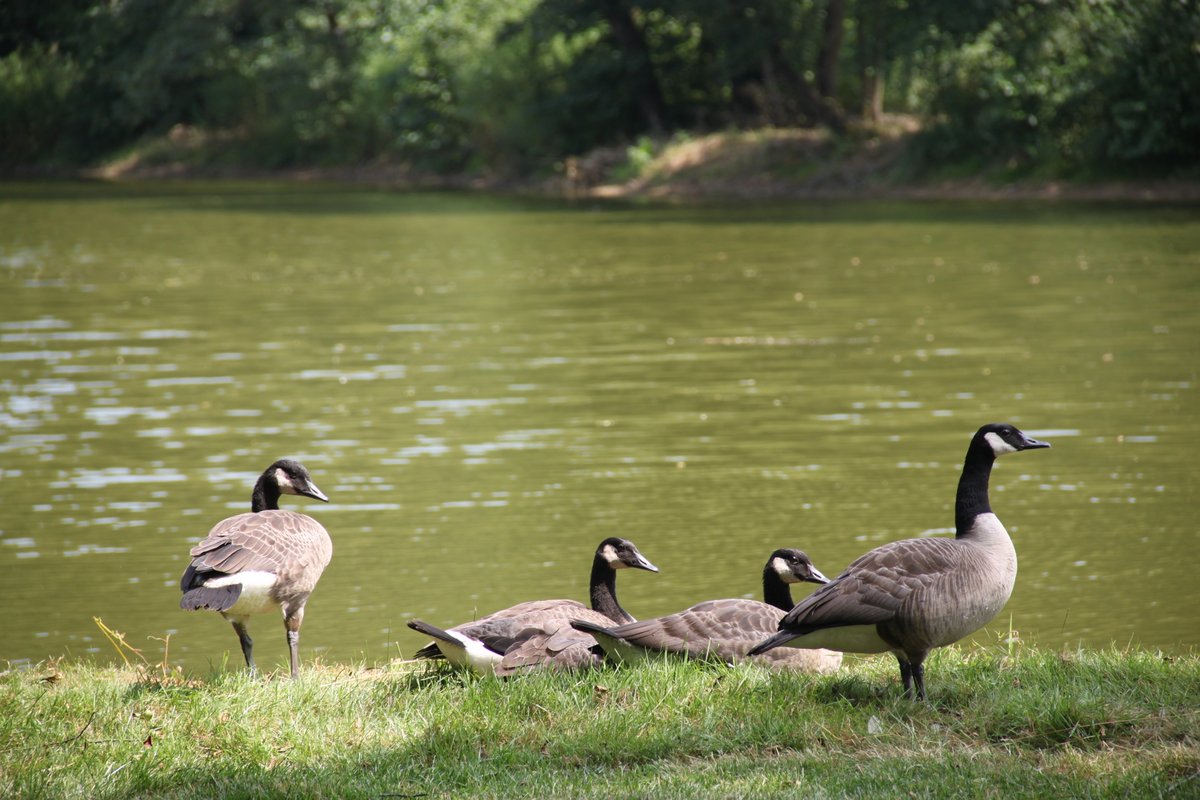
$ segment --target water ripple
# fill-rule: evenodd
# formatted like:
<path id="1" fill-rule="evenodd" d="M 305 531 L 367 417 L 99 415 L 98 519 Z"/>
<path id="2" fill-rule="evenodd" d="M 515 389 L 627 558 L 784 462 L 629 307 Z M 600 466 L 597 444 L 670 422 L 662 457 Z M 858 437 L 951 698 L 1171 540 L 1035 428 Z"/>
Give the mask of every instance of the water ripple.
<path id="1" fill-rule="evenodd" d="M 159 339 L 185 339 L 193 337 L 193 333 L 185 330 L 166 329 L 145 330 L 139 334 L 139 338 L 152 340 Z"/>
<path id="2" fill-rule="evenodd" d="M 56 361 L 65 360 L 75 357 L 74 353 L 67 351 L 57 351 L 42 350 L 38 351 L 24 351 L 0 353 L 0 361 Z"/>
<path id="3" fill-rule="evenodd" d="M 64 480 L 54 481 L 49 484 L 50 488 L 73 488 L 96 489 L 117 485 L 140 484 L 148 484 L 185 481 L 187 477 L 182 473 L 172 469 L 161 468 L 148 472 L 135 472 L 125 467 L 109 467 L 102 469 L 78 469 Z"/>
<path id="4" fill-rule="evenodd" d="M 129 547 L 107 546 L 88 544 L 82 544 L 72 550 L 62 552 L 63 557 L 75 557 L 83 555 L 102 554 L 116 554 L 129 552 Z"/>
<path id="5" fill-rule="evenodd" d="M 146 384 L 149 387 L 183 386 L 200 385 L 224 385 L 235 384 L 236 380 L 229 376 L 187 376 L 183 377 L 157 378 L 147 379 Z"/>
<path id="6" fill-rule="evenodd" d="M 102 425 L 114 425 L 129 417 L 137 415 L 147 420 L 156 420 L 169 419 L 172 415 L 172 411 L 168 410 L 153 408 L 121 406 L 100 406 L 85 409 L 84 416 L 96 423 Z"/>

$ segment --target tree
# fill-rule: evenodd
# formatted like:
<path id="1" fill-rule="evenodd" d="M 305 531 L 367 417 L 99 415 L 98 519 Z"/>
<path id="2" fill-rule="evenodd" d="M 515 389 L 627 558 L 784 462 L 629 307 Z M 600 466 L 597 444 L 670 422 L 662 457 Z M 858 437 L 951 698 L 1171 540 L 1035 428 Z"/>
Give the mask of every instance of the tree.
<path id="1" fill-rule="evenodd" d="M 659 135 L 665 133 L 668 114 L 662 92 L 645 39 L 630 7 L 620 0 L 598 0 L 602 15 L 609 25 L 615 42 L 629 62 L 632 79 L 632 90 L 647 126 L 652 133 Z"/>

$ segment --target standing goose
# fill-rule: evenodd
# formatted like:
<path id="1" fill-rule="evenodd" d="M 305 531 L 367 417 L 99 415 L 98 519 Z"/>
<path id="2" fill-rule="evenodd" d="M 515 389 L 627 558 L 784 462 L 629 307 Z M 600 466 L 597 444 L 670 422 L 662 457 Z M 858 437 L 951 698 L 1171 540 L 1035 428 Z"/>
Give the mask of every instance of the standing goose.
<path id="1" fill-rule="evenodd" d="M 312 517 L 278 508 L 280 494 L 304 495 L 328 503 L 328 497 L 314 484 L 305 468 L 295 460 L 283 459 L 272 464 L 257 480 L 252 495 L 251 512 L 229 517 L 216 524 L 204 540 L 190 550 L 192 561 L 181 578 L 181 608 L 188 610 L 215 610 L 234 625 L 249 671 L 256 672 L 247 625 L 250 615 L 282 609 L 290 655 L 291 677 L 299 675 L 298 642 L 305 604 L 332 555 L 332 544 L 326 529 Z"/>
<path id="2" fill-rule="evenodd" d="M 435 639 L 415 653 L 416 658 L 430 659 L 445 658 L 454 665 L 489 674 L 498 671 L 506 652 L 536 636 L 543 642 L 540 663 L 552 666 L 574 667 L 592 659 L 591 653 L 584 653 L 571 641 L 560 647 L 558 640 L 548 641 L 561 630 L 574 634 L 566 623 L 573 618 L 598 619 L 617 624 L 634 621 L 620 605 L 615 594 L 615 575 L 617 569 L 632 568 L 655 572 L 659 569 L 646 559 L 631 541 L 611 536 L 600 543 L 593 559 L 590 581 L 591 609 L 574 600 L 561 599 L 523 602 L 473 621 L 445 630 L 416 619 L 407 622 L 409 627 Z"/>
<path id="3" fill-rule="evenodd" d="M 988 483 L 994 459 L 1007 454 L 1051 445 L 1031 438 L 1010 424 L 993 423 L 981 427 L 970 442 L 957 490 L 955 538 L 920 538 L 892 542 L 871 550 L 850 564 L 842 574 L 801 602 L 780 621 L 778 632 L 749 651 L 752 655 L 764 653 L 781 645 L 803 648 L 825 648 L 862 653 L 892 652 L 897 658 L 906 695 L 926 700 L 923 663 L 932 648 L 948 645 L 983 627 L 999 613 L 1012 593 L 1017 569 L 1016 551 L 1007 532 L 989 506 Z"/>
<path id="4" fill-rule="evenodd" d="M 731 663 L 748 660 L 747 650 L 777 630 L 779 621 L 793 606 L 790 584 L 805 582 L 824 584 L 829 582 L 802 550 L 783 548 L 773 552 L 763 568 L 762 579 L 764 602 L 742 598 L 706 601 L 674 614 L 613 627 L 575 619 L 571 621 L 572 627 L 595 637 L 610 660 L 632 662 L 670 653 L 693 659 L 718 659 Z M 775 650 L 750 659 L 768 666 L 789 668 L 812 672 L 830 672 L 837 669 L 842 659 L 841 653 L 825 650 L 798 650 L 789 648 Z"/>

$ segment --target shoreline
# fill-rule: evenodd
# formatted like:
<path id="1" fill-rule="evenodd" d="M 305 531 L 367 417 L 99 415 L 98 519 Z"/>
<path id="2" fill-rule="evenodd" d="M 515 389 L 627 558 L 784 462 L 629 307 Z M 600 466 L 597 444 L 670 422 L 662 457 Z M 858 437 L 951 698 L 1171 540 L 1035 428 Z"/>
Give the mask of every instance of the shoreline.
<path id="1" fill-rule="evenodd" d="M 371 167 L 340 167 L 269 170 L 230 169 L 212 170 L 176 169 L 134 170 L 114 176 L 98 170 L 79 173 L 74 178 L 122 183 L 230 181 L 235 182 L 267 181 L 306 184 L 326 183 L 401 192 L 456 191 L 522 195 L 553 199 L 577 200 L 581 199 L 684 202 L 759 201 L 851 201 L 894 200 L 1002 202 L 1009 201 L 1164 203 L 1200 204 L 1200 181 L 1177 179 L 1083 182 L 1062 180 L 1022 181 L 994 184 L 979 178 L 849 186 L 824 185 L 782 180 L 715 181 L 682 179 L 574 184 L 561 178 L 543 180 L 458 176 L 414 175 L 403 169 L 383 170 Z"/>
<path id="2" fill-rule="evenodd" d="M 510 175 L 488 172 L 436 174 L 395 162 L 277 168 L 196 164 L 201 153 L 182 146 L 148 160 L 143 151 L 95 168 L 17 167 L 0 173 L 0 182 L 100 181 L 119 184 L 216 181 L 247 182 L 324 183 L 394 191 L 465 191 L 570 200 L 586 199 L 685 202 L 758 201 L 861 201 L 866 200 L 1107 202 L 1200 204 L 1200 176 L 1188 170 L 1177 175 L 1087 180 L 1059 178 L 1011 179 L 982 168 L 966 177 L 912 177 L 904 162 L 910 134 L 904 131 L 883 133 L 848 144 L 822 131 L 794 129 L 765 129 L 719 133 L 631 147 L 601 148 L 581 156 L 564 158 L 546 175 Z"/>
<path id="3" fill-rule="evenodd" d="M 29 182 L 96 181 L 118 184 L 222 181 L 331 184 L 401 192 L 455 191 L 522 195 L 550 199 L 694 202 L 749 201 L 859 201 L 892 200 L 1001 202 L 1005 201 L 1102 202 L 1200 204 L 1200 181 L 1176 179 L 1083 182 L 1063 180 L 1021 181 L 994 184 L 979 178 L 849 186 L 812 185 L 802 182 L 753 180 L 743 183 L 699 180 L 635 181 L 574 185 L 561 178 L 538 180 L 482 177 L 415 175 L 403 169 L 380 169 L 375 167 L 293 168 L 274 170 L 245 169 L 196 169 L 173 166 L 164 168 L 136 169 L 114 174 L 107 170 L 87 170 L 3 176 L 0 183 Z"/>

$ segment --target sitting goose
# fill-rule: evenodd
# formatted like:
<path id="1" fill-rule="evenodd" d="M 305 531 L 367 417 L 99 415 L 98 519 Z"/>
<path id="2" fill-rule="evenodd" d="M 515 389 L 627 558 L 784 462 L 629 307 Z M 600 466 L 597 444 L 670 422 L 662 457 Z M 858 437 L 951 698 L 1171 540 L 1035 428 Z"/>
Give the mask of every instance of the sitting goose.
<path id="1" fill-rule="evenodd" d="M 547 646 L 540 651 L 539 663 L 548 666 L 575 667 L 592 660 L 593 656 L 569 644 L 562 647 L 545 641 L 561 629 L 573 634 L 567 623 L 571 618 L 601 619 L 609 624 L 630 622 L 634 619 L 618 603 L 615 591 L 615 571 L 626 567 L 657 572 L 658 568 L 646 559 L 631 541 L 611 536 L 601 542 L 595 553 L 590 578 L 591 609 L 574 600 L 561 599 L 523 602 L 473 621 L 444 630 L 414 618 L 407 623 L 410 628 L 433 637 L 434 641 L 416 651 L 415 658 L 431 659 L 444 658 L 454 665 L 489 674 L 498 671 L 505 653 L 533 637 L 538 637 Z"/>
<path id="2" fill-rule="evenodd" d="M 250 615 L 269 611 L 282 610 L 290 653 L 291 677 L 299 675 L 298 641 L 306 601 L 332 556 L 332 544 L 326 529 L 313 518 L 296 512 L 279 510 L 278 500 L 282 493 L 305 496 L 328 503 L 328 497 L 316 487 L 306 469 L 295 460 L 283 459 L 272 464 L 257 480 L 252 495 L 251 511 L 224 519 L 213 527 L 204 540 L 190 550 L 192 560 L 182 577 L 180 607 L 186 610 L 214 609 L 231 622 L 238 636 L 248 669 L 255 674 L 251 640 L 246 626 Z"/>
<path id="3" fill-rule="evenodd" d="M 990 622 L 1006 604 L 1015 583 L 1017 560 L 1012 540 L 988 504 L 988 482 L 995 459 L 1009 453 L 1051 446 L 1031 438 L 1010 424 L 995 423 L 982 426 L 969 444 L 957 491 L 955 538 L 920 538 L 891 542 L 867 552 L 850 564 L 842 574 L 801 602 L 780 621 L 778 632 L 748 651 L 755 656 L 782 645 L 803 648 L 825 648 L 862 653 L 892 652 L 897 658 L 906 695 L 926 700 L 923 663 L 931 649 L 956 642 Z"/>
<path id="4" fill-rule="evenodd" d="M 793 606 L 790 584 L 805 582 L 824 584 L 829 582 L 802 550 L 785 548 L 775 550 L 765 564 L 762 574 L 764 602 L 743 598 L 706 601 L 674 614 L 613 627 L 577 619 L 570 620 L 572 627 L 595 637 L 610 660 L 629 662 L 671 653 L 694 659 L 718 659 L 730 663 L 751 660 L 767 666 L 789 668 L 812 672 L 832 672 L 840 666 L 842 653 L 825 650 L 779 649 L 748 659 L 746 653 L 752 646 L 777 630 L 779 621 Z"/>

